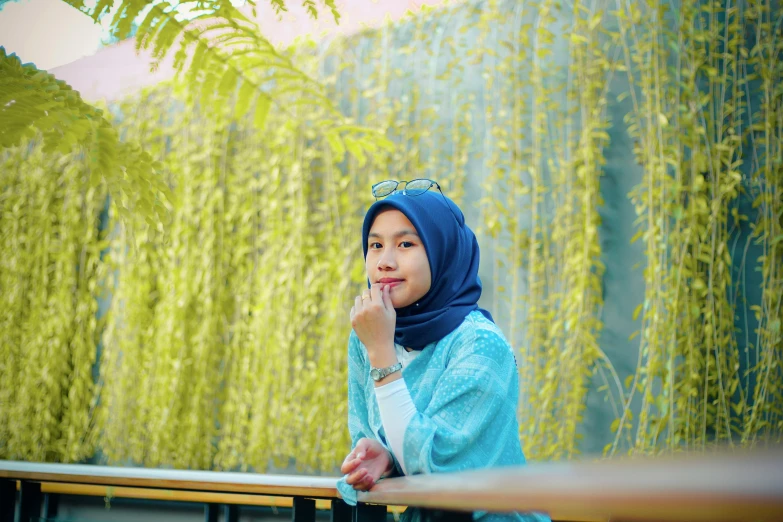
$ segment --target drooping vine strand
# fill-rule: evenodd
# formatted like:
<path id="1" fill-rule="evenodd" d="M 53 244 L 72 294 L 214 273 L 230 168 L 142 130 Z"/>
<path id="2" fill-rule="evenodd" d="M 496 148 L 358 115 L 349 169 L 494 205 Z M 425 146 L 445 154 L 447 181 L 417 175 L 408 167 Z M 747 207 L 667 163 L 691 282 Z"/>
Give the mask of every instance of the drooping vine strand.
<path id="1" fill-rule="evenodd" d="M 349 123 L 337 134 L 307 125 L 295 98 L 280 99 L 297 118 L 270 112 L 263 130 L 229 102 L 206 112 L 164 84 L 117 105 L 122 132 L 159 160 L 174 197 L 165 234 L 138 215 L 119 226 L 113 201 L 110 256 L 97 255 L 109 244 L 96 227 L 106 194 L 85 192 L 86 167 L 78 156 L 46 156 L 34 144 L 6 154 L 0 195 L 3 250 L 23 253 L 0 260 L 2 373 L 0 403 L 22 397 L 17 408 L 0 408 L 0 458 L 85 459 L 97 446 L 109 461 L 153 466 L 334 472 L 347 451 L 345 353 L 350 301 L 365 282 L 357 233 L 372 181 L 432 177 L 461 204 L 482 245 L 482 277 L 493 314 L 519 352 L 521 438 L 528 459 L 576 459 L 583 451 L 585 420 L 611 434 L 600 442 L 608 455 L 704 449 L 713 443 L 751 445 L 781 438 L 781 299 L 783 284 L 780 157 L 783 133 L 778 85 L 783 77 L 773 1 L 754 0 L 736 11 L 719 2 L 684 3 L 673 13 L 666 2 L 579 1 L 575 2 L 494 0 L 455 3 L 352 36 L 319 43 L 302 42 L 286 52 L 308 77 L 319 78 Z M 602 263 L 616 251 L 617 224 L 601 220 L 612 204 L 633 207 L 640 263 L 633 273 L 646 290 L 619 318 L 606 315 L 612 266 Z M 629 369 L 607 328 L 641 322 Z M 630 194 L 614 192 L 618 201 L 601 200 L 620 170 L 638 184 Z M 97 298 L 110 297 L 106 327 L 98 349 Z M 362 136 L 359 125 L 381 130 L 396 147 Z M 607 399 L 610 418 L 597 421 L 590 399 Z M 50 367 L 27 367 L 27 356 L 51 360 Z M 97 387 L 91 383 L 96 353 L 101 355 Z M 69 299 L 61 289 L 78 288 Z"/>

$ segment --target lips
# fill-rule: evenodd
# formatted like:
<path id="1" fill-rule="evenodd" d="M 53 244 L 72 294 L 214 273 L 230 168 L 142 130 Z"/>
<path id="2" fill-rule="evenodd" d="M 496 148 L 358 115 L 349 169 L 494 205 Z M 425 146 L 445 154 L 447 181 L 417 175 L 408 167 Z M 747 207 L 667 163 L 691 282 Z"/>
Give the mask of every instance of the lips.
<path id="1" fill-rule="evenodd" d="M 383 285 L 387 285 L 391 288 L 392 288 L 398 285 L 404 281 L 403 279 L 391 278 L 383 278 L 378 281 L 378 282 Z"/>

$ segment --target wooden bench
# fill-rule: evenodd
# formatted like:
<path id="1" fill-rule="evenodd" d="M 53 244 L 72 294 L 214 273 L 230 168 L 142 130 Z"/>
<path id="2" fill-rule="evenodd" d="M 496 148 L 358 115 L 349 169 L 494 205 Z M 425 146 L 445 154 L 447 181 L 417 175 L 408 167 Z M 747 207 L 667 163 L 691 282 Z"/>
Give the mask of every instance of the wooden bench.
<path id="1" fill-rule="evenodd" d="M 375 522 L 387 519 L 387 506 L 413 506 L 426 508 L 429 520 L 470 521 L 473 511 L 539 511 L 549 513 L 554 520 L 574 522 L 617 521 L 783 521 L 783 447 L 763 450 L 651 459 L 630 459 L 593 462 L 539 463 L 523 467 L 404 477 L 380 481 L 371 492 L 359 493 L 359 506 L 352 508 L 341 501 L 336 488 L 336 477 L 320 477 L 221 472 L 193 471 L 0 461 L 0 522 L 12 521 L 19 480 L 19 520 L 28 522 L 30 517 L 41 513 L 42 493 L 87 494 L 75 486 L 94 488 L 93 493 L 106 495 L 108 486 L 113 496 L 120 492 L 134 498 L 148 498 L 205 503 L 205 521 L 217 520 L 218 505 L 278 505 L 271 498 L 288 497 L 290 501 L 281 501 L 280 507 L 291 505 L 293 521 L 314 521 L 317 506 L 330 509 L 333 521 Z"/>

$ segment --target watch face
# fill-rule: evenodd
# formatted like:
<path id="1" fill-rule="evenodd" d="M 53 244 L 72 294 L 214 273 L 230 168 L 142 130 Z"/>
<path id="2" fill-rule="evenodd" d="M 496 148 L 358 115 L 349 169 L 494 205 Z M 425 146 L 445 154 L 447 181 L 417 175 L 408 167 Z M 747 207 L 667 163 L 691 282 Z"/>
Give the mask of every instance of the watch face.
<path id="1" fill-rule="evenodd" d="M 370 373 L 372 379 L 377 381 L 381 379 L 381 373 L 379 369 L 373 368 Z"/>

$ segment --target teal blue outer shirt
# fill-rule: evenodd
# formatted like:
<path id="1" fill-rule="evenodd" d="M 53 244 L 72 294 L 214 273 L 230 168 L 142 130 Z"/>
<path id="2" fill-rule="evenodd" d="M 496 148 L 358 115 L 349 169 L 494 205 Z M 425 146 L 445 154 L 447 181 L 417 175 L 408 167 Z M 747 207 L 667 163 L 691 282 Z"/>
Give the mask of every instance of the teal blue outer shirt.
<path id="1" fill-rule="evenodd" d="M 519 392 L 518 374 L 513 351 L 498 327 L 478 311 L 472 311 L 457 328 L 438 341 L 429 345 L 404 369 L 402 374 L 418 412 L 410 422 L 404 436 L 403 457 L 408 475 L 450 472 L 472 469 L 525 465 L 525 460 L 519 440 L 519 429 L 516 415 Z M 348 424 L 353 448 L 360 438 L 371 438 L 379 441 L 391 452 L 383 427 L 365 348 L 352 330 L 348 346 L 349 353 L 348 382 L 349 417 Z M 540 514 L 508 515 L 477 513 L 474 518 L 483 522 L 531 520 L 548 521 L 548 517 Z M 347 504 L 356 505 L 356 492 L 343 478 L 338 483 L 338 490 Z M 413 522 L 420 519 L 419 509 L 408 508 L 401 520 Z M 402 475 L 402 470 L 395 458 L 396 475 Z"/>

